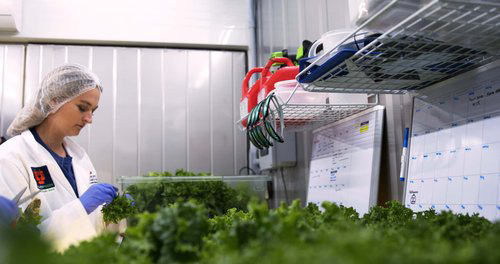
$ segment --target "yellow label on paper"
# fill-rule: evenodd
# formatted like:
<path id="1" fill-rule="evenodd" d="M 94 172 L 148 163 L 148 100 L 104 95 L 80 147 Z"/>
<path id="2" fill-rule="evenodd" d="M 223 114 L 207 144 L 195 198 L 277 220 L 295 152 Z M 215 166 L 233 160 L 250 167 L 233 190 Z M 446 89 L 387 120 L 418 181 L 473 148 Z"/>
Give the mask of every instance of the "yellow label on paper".
<path id="1" fill-rule="evenodd" d="M 361 126 L 360 129 L 360 133 L 363 133 L 368 131 L 368 125 L 364 125 L 366 126 Z"/>

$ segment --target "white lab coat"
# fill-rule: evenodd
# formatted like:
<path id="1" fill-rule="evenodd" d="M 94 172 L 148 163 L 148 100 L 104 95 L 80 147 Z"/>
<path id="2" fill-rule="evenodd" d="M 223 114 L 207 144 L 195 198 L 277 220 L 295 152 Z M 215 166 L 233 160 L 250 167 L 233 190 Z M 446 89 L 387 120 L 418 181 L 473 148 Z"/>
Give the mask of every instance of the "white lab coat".
<path id="1" fill-rule="evenodd" d="M 32 168 L 46 166 L 55 186 L 44 190 L 35 197 L 41 199 L 41 210 L 42 222 L 39 228 L 41 232 L 54 242 L 57 250 L 61 251 L 73 244 L 92 238 L 104 230 L 105 226 L 100 207 L 88 215 L 62 171 L 49 152 L 37 142 L 31 132 L 28 130 L 10 139 L 0 146 L 0 195 L 11 198 L 28 185 L 28 190 L 24 193 L 23 197 L 38 190 L 38 185 Z M 79 195 L 83 194 L 91 185 L 97 183 L 96 172 L 85 150 L 70 138 L 65 138 L 64 143 L 66 150 L 71 157 Z M 28 205 L 29 201 L 22 205 L 23 209 Z"/>

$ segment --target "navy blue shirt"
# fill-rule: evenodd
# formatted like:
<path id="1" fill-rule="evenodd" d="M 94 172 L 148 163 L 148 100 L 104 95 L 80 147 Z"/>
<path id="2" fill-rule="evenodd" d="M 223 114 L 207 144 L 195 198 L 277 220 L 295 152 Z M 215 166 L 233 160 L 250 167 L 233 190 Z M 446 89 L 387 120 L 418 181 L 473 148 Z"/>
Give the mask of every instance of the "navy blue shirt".
<path id="1" fill-rule="evenodd" d="M 72 157 L 68 155 L 66 149 L 64 149 L 67 155 L 66 157 L 61 157 L 53 151 L 45 144 L 36 131 L 35 128 L 30 128 L 30 130 L 34 137 L 36 141 L 42 145 L 53 157 L 59 166 L 68 181 L 73 189 L 77 197 L 79 197 L 76 181 L 72 164 Z"/>

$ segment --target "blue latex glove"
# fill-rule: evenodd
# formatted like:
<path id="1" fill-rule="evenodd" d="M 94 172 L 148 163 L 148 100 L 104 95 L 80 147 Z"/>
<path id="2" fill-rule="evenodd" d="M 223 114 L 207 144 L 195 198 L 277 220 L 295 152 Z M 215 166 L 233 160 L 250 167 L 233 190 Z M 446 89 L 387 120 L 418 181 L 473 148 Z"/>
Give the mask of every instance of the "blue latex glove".
<path id="1" fill-rule="evenodd" d="M 87 213 L 88 214 L 92 213 L 97 207 L 103 204 L 112 202 L 117 196 L 118 189 L 110 184 L 104 183 L 92 184 L 89 189 L 82 195 L 81 194 L 80 200 Z"/>
<path id="2" fill-rule="evenodd" d="M 19 211 L 14 201 L 13 201 L 2 196 L 0 196 L 0 223 L 4 223 L 9 224 L 16 219 L 19 213 Z"/>

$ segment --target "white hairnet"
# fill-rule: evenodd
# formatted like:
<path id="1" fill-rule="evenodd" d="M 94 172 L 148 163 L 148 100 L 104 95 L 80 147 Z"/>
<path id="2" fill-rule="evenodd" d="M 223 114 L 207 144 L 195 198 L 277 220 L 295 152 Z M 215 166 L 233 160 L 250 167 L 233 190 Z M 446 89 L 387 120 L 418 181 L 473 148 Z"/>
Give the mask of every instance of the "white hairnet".
<path id="1" fill-rule="evenodd" d="M 102 92 L 102 87 L 97 76 L 82 65 L 76 64 L 66 64 L 56 68 L 47 74 L 41 84 L 40 88 L 33 99 L 19 112 L 7 130 L 7 135 L 11 137 L 17 135 L 30 128 L 39 124 L 49 115 L 57 111 L 61 106 L 82 94 L 92 89 L 99 88 Z"/>

